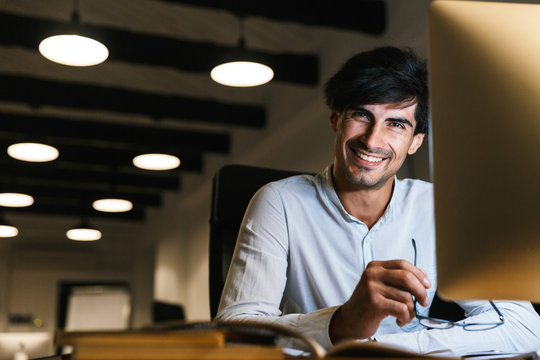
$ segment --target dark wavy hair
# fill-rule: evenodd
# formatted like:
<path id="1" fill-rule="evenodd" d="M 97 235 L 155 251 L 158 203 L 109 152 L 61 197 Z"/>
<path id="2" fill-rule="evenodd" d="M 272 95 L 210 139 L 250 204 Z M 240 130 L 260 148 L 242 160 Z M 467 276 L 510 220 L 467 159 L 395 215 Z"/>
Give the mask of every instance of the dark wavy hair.
<path id="1" fill-rule="evenodd" d="M 428 79 L 426 61 L 419 58 L 412 49 L 386 46 L 357 54 L 348 60 L 334 76 L 329 79 L 325 86 L 324 92 L 326 97 L 326 102 L 332 111 L 341 112 L 352 106 L 375 104 L 385 104 L 409 101 L 417 104 L 415 115 L 416 125 L 415 134 L 428 132 L 429 114 Z"/>

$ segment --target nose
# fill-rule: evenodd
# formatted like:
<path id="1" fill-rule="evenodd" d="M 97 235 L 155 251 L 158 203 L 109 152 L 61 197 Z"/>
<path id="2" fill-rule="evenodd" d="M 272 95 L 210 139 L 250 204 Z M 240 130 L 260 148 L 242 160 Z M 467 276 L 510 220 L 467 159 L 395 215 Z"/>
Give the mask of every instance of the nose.
<path id="1" fill-rule="evenodd" d="M 382 127 L 375 124 L 371 124 L 366 131 L 362 137 L 362 140 L 368 149 L 382 148 L 384 144 L 384 135 Z"/>

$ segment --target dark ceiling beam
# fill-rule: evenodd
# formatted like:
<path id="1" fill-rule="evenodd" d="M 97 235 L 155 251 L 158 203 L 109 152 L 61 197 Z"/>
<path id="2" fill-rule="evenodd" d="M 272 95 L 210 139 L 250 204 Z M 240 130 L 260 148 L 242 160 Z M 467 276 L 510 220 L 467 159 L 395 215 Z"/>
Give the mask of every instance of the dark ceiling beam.
<path id="1" fill-rule="evenodd" d="M 128 212 L 118 213 L 110 213 L 100 212 L 93 209 L 91 207 L 83 208 L 76 206 L 64 204 L 42 204 L 36 203 L 31 206 L 23 208 L 3 208 L 2 212 L 7 214 L 12 213 L 39 214 L 67 216 L 87 217 L 91 217 L 107 219 L 126 220 L 143 221 L 145 218 L 144 208 L 134 208 Z"/>
<path id="2" fill-rule="evenodd" d="M 109 60 L 143 64 L 148 65 L 170 67 L 185 71 L 189 71 L 209 74 L 210 70 L 224 54 L 236 48 L 210 43 L 190 41 L 167 37 L 87 25 L 82 25 L 80 29 L 92 37 L 105 43 L 110 51 Z M 0 44 L 11 46 L 18 46 L 37 50 L 40 41 L 49 36 L 70 31 L 70 23 L 27 17 L 5 13 L 0 13 Z M 274 80 L 305 85 L 316 85 L 318 81 L 318 56 L 311 54 L 273 53 L 256 51 L 256 53 L 268 58 L 274 68 Z"/>
<path id="3" fill-rule="evenodd" d="M 114 149 L 106 149 L 97 147 L 81 146 L 75 146 L 53 142 L 48 144 L 57 147 L 60 154 L 58 160 L 60 162 L 65 162 L 83 164 L 102 165 L 110 167 L 131 167 L 134 171 L 150 173 L 155 171 L 144 170 L 135 168 L 132 162 L 133 158 L 147 152 L 139 151 L 126 151 Z M 170 170 L 170 172 L 182 171 L 199 172 L 203 171 L 203 158 L 201 153 L 192 153 L 180 151 L 166 151 L 167 154 L 177 156 L 181 161 L 180 166 L 176 169 Z M 164 171 L 159 171 L 159 173 L 167 173 Z"/>
<path id="4" fill-rule="evenodd" d="M 84 146 L 101 146 L 116 149 L 123 149 L 133 151 L 167 151 L 180 154 L 184 153 L 205 152 L 228 153 L 230 146 L 230 135 L 226 133 L 183 130 L 172 129 L 154 126 L 130 125 L 93 120 L 70 120 L 49 116 L 37 116 L 0 112 L 0 138 L 9 141 L 47 141 Z M 0 93 L 4 91 L 1 86 Z"/>
<path id="5" fill-rule="evenodd" d="M 170 3 L 184 4 L 215 9 L 220 9 L 229 11 L 240 16 L 254 16 L 266 18 L 271 20 L 293 22 L 311 26 L 321 26 L 362 32 L 373 35 L 381 35 L 386 29 L 386 6 L 384 0 L 310 0 L 285 2 L 273 0 L 237 0 L 233 1 L 215 0 L 163 0 Z"/>
<path id="6" fill-rule="evenodd" d="M 54 162 L 65 163 L 72 163 L 80 165 L 85 164 L 106 167 L 130 167 L 141 173 L 147 173 L 152 171 L 136 169 L 132 163 L 133 158 L 138 155 L 149 152 L 150 147 L 141 146 L 140 150 L 125 150 L 112 147 L 106 148 L 99 146 L 88 146 L 74 145 L 56 140 L 51 137 L 47 137 L 46 143 L 57 148 L 59 152 L 59 158 Z M 203 160 L 201 152 L 185 151 L 171 151 L 168 149 L 167 154 L 178 156 L 181 160 L 181 165 L 176 169 L 170 170 L 170 172 L 182 171 L 201 172 L 203 169 Z M 11 165 L 17 165 L 19 161 L 9 157 L 5 150 L 10 145 L 16 142 L 17 135 L 2 132 L 0 125 L 0 159 L 7 163 L 11 161 Z M 165 173 L 163 170 L 158 173 Z M 0 115 L 0 122 L 2 117 Z M 6 139 L 1 138 L 6 137 Z"/>
<path id="7" fill-rule="evenodd" d="M 89 204 L 95 200 L 105 198 L 120 198 L 130 200 L 137 206 L 161 206 L 161 196 L 157 190 L 145 193 L 129 191 L 116 191 L 114 192 L 100 191 L 73 186 L 69 187 L 59 186 L 49 186 L 37 184 L 35 185 L 18 185 L 0 178 L 0 192 L 22 192 L 30 195 L 34 197 L 36 203 L 46 203 L 50 198 L 57 202 L 72 203 L 77 202 L 81 204 Z"/>
<path id="8" fill-rule="evenodd" d="M 44 184 L 44 183 L 68 186 L 74 184 L 99 187 L 101 189 L 114 190 L 111 188 L 115 187 L 122 190 L 126 187 L 132 188 L 170 190 L 178 190 L 180 187 L 180 180 L 179 176 L 169 174 L 163 175 L 134 174 L 117 171 L 111 171 L 87 170 L 60 168 L 56 167 L 54 163 L 38 164 L 31 163 L 27 165 L 22 163 L 17 165 L 2 164 L 3 174 L 1 175 L 8 179 L 12 179 L 14 184 L 33 183 Z"/>
<path id="9" fill-rule="evenodd" d="M 266 114 L 264 106 L 241 104 L 230 104 L 213 100 L 159 94 L 147 92 L 93 85 L 46 80 L 36 78 L 2 74 L 0 78 L 0 100 L 24 102 L 36 107 L 47 105 L 82 110 L 103 110 L 116 112 L 146 115 L 157 120 L 165 118 L 203 122 L 211 124 L 225 124 L 260 128 L 264 126 L 266 121 Z"/>
<path id="10" fill-rule="evenodd" d="M 159 192 L 163 190 L 176 190 L 181 186 L 178 176 L 129 175 L 131 174 L 86 170 L 58 169 L 49 164 L 28 164 L 20 162 L 13 166 L 13 161 L 1 159 L 0 166 L 4 171 L 0 177 L 0 192 L 20 192 L 34 196 L 34 203 L 31 207 L 19 208 L 2 208 L 2 212 L 19 212 L 39 214 L 90 216 L 113 219 L 144 220 L 144 207 L 149 206 L 161 206 L 161 196 Z M 130 200 L 134 205 L 133 209 L 125 213 L 105 213 L 94 210 L 91 205 L 93 201 L 101 198 L 120 198 Z"/>
<path id="11" fill-rule="evenodd" d="M 27 185 L 21 186 L 12 184 L 0 179 L 0 192 L 21 192 L 34 196 L 34 204 L 28 207 L 20 208 L 11 208 L 3 207 L 2 212 L 17 212 L 60 215 L 93 216 L 113 219 L 124 218 L 122 219 L 144 220 L 144 206 L 161 206 L 161 196 L 157 193 L 144 193 L 124 191 L 111 192 L 91 190 L 80 187 L 76 188 L 72 187 L 59 187 L 39 185 Z M 130 200 L 134 205 L 133 209 L 128 212 L 122 213 L 109 213 L 99 212 L 93 209 L 91 205 L 93 201 L 101 198 L 120 198 Z"/>

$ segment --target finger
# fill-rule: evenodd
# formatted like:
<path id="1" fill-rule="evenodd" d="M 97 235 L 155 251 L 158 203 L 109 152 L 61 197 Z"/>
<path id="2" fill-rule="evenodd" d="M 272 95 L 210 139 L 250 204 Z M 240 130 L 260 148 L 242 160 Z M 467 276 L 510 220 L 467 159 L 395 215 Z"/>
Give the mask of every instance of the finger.
<path id="1" fill-rule="evenodd" d="M 424 306 L 429 306 L 429 301 L 426 290 L 425 272 L 409 262 L 405 260 L 390 260 L 388 261 L 374 261 L 369 263 L 362 276 L 367 283 L 383 283 L 400 289 L 409 292 L 409 296 L 413 296 Z"/>
<path id="2" fill-rule="evenodd" d="M 429 280 L 425 271 L 413 265 L 413 264 L 406 260 L 400 259 L 396 259 L 398 260 L 394 260 L 384 261 L 380 262 L 380 265 L 387 269 L 401 269 L 409 271 L 413 273 L 426 288 L 431 288 L 431 283 Z"/>
<path id="3" fill-rule="evenodd" d="M 379 293 L 385 297 L 385 298 L 405 304 L 411 309 L 414 310 L 414 302 L 410 292 L 391 286 L 384 285 L 379 289 Z"/>
<path id="4" fill-rule="evenodd" d="M 372 306 L 387 315 L 390 315 L 398 317 L 406 322 L 415 317 L 415 305 L 411 294 L 408 290 L 403 290 L 398 287 L 388 284 L 381 280 L 379 275 L 376 281 L 367 281 L 366 285 L 372 295 L 368 298 Z M 381 270 L 381 268 L 376 268 L 375 271 L 379 270 L 382 273 L 391 271 L 385 269 Z M 389 303 L 384 300 L 390 300 L 392 305 L 388 310 L 386 307 Z M 400 303 L 404 305 L 404 307 L 400 307 L 395 303 Z M 371 273 L 375 272 L 372 268 Z M 390 314 L 389 311 L 393 311 Z"/>
<path id="5" fill-rule="evenodd" d="M 427 292 L 424 284 L 420 281 L 416 275 L 409 271 L 400 269 L 398 270 L 389 270 L 382 273 L 381 281 L 385 284 L 399 289 L 408 293 L 408 297 L 412 302 L 411 296 L 415 297 L 419 303 L 425 306 L 429 305 L 429 300 L 427 296 Z"/>
<path id="6" fill-rule="evenodd" d="M 380 307 L 385 310 L 383 311 L 388 315 L 395 317 L 398 325 L 402 326 L 410 322 L 414 319 L 415 315 L 415 311 L 411 312 L 408 305 L 397 301 L 386 298 L 381 298 L 380 303 Z"/>
<path id="7" fill-rule="evenodd" d="M 385 286 L 380 289 L 380 294 L 389 300 L 395 301 L 405 305 L 410 318 L 414 318 L 416 316 L 416 312 L 415 305 L 410 293 L 391 286 Z M 402 309 L 405 311 L 405 308 Z"/>
<path id="8" fill-rule="evenodd" d="M 406 304 L 410 309 L 414 309 L 414 305 L 411 293 L 407 290 L 388 283 L 388 281 L 385 282 L 384 278 L 387 278 L 388 273 L 396 270 L 388 270 L 378 266 L 371 266 L 363 273 L 357 288 L 354 292 L 352 297 L 358 299 L 359 303 L 366 302 L 370 303 L 370 307 L 380 310 L 384 310 L 381 304 L 384 304 L 383 299 L 387 299 Z"/>

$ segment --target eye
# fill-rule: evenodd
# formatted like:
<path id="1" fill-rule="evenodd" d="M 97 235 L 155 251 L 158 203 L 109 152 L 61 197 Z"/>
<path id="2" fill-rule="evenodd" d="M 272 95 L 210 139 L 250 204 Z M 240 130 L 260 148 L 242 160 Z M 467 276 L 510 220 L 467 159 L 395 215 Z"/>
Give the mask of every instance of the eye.
<path id="1" fill-rule="evenodd" d="M 398 128 L 401 129 L 405 129 L 405 125 L 404 124 L 400 122 L 394 121 L 395 122 L 391 122 L 388 124 L 392 127 Z"/>
<path id="2" fill-rule="evenodd" d="M 361 110 L 350 110 L 348 114 L 348 117 L 353 119 L 356 120 L 368 119 L 369 115 L 365 112 Z"/>

